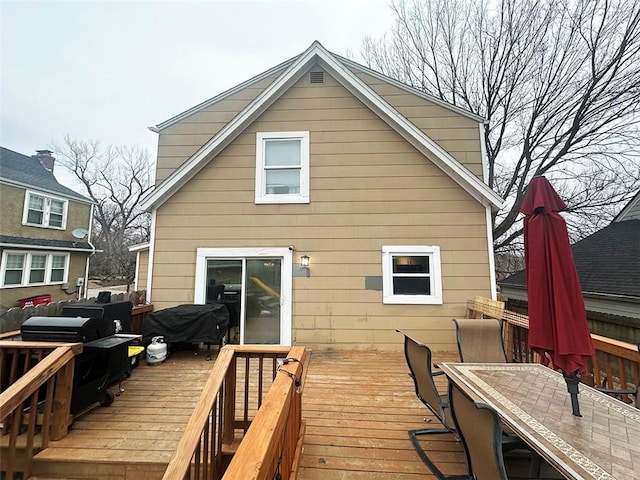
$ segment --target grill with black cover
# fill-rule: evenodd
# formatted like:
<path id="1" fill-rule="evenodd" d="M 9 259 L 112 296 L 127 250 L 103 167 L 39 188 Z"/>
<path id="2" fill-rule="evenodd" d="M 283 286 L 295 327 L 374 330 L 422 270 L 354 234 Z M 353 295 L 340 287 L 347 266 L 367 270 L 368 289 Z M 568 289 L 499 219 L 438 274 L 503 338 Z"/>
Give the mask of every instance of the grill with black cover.
<path id="1" fill-rule="evenodd" d="M 229 324 L 229 313 L 225 305 L 219 304 L 209 304 L 203 305 L 185 304 L 153 312 L 148 314 L 143 325 L 143 343 L 148 344 L 154 336 L 162 336 L 167 344 L 186 343 L 203 343 L 209 345 L 216 344 L 222 347 L 222 342 L 228 330 Z M 210 349 L 207 357 L 210 358 Z"/>

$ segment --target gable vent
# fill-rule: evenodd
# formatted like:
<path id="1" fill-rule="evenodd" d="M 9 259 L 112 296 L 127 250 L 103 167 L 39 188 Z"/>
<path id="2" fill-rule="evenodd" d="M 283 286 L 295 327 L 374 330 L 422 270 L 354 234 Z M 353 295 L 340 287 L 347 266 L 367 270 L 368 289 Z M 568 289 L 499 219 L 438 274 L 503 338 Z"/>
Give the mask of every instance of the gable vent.
<path id="1" fill-rule="evenodd" d="M 310 83 L 313 84 L 323 84 L 324 82 L 324 71 L 313 71 L 311 72 L 310 73 Z"/>

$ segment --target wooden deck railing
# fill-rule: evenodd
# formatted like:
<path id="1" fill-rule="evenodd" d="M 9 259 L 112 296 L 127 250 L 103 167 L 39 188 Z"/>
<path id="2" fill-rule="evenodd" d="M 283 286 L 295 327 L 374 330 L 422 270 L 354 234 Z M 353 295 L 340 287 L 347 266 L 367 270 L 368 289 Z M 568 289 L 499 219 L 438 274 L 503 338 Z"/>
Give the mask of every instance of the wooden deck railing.
<path id="1" fill-rule="evenodd" d="M 14 478 L 14 473 L 22 472 L 22 478 L 29 478 L 33 454 L 47 446 L 49 440 L 58 440 L 66 435 L 68 430 L 75 355 L 82 351 L 82 343 L 64 344 L 0 340 L 0 438 L 3 450 L 1 471 L 5 474 L 5 478 Z M 24 448 L 24 455 L 18 455 L 18 446 Z"/>
<path id="2" fill-rule="evenodd" d="M 301 403 L 304 369 L 307 353 L 304 347 L 235 346 L 227 345 L 220 352 L 214 366 L 183 435 L 163 477 L 164 480 L 185 479 L 272 479 L 279 473 L 282 479 L 294 478 L 304 428 L 301 417 Z"/>
<path id="3" fill-rule="evenodd" d="M 614 389 L 637 390 L 640 380 L 640 353 L 637 345 L 612 339 L 591 333 L 592 340 L 596 351 L 588 365 L 589 375 L 581 380 L 598 387 Z M 528 347 L 528 333 L 529 323 L 528 316 L 504 309 L 502 302 L 493 301 L 489 299 L 478 298 L 468 303 L 467 316 L 471 318 L 489 317 L 501 319 L 503 323 L 503 331 L 505 348 L 509 361 L 526 363 L 539 362 L 539 356 Z M 638 400 L 626 394 L 619 397 L 624 401 L 630 403 Z"/>

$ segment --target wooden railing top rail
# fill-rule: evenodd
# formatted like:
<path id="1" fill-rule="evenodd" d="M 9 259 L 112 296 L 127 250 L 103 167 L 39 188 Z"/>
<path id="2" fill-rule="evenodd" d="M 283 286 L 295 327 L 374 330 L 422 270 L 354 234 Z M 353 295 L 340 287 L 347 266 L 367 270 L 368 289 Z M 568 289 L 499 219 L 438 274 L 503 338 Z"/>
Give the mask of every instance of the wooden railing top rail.
<path id="1" fill-rule="evenodd" d="M 598 335 L 592 333 L 591 336 L 595 349 L 625 359 L 637 362 L 640 362 L 640 353 L 637 345 L 622 341 Z"/>
<path id="2" fill-rule="evenodd" d="M 304 365 L 307 359 L 307 353 L 304 347 L 292 347 L 288 355 L 299 360 L 282 366 L 280 370 L 285 370 L 294 377 L 292 378 L 287 374 L 277 375 L 262 406 L 258 411 L 225 473 L 224 478 L 266 480 L 270 478 L 270 469 L 262 468 L 269 459 L 275 459 L 278 455 L 278 444 L 282 439 L 289 417 L 289 413 L 293 399 L 292 393 L 303 388 Z M 295 385 L 294 379 L 300 379 L 300 386 Z"/>
<path id="3" fill-rule="evenodd" d="M 48 355 L 4 391 L 0 395 L 0 418 L 4 418 L 8 415 L 16 408 L 20 406 L 34 392 L 75 356 L 78 353 L 82 351 L 82 343 L 78 344 L 65 344 L 61 347 L 60 344 L 53 344 L 56 348 Z M 15 347 L 33 348 L 35 342 L 0 342 L 0 348 L 4 347 L 17 348 Z M 42 348 L 42 343 L 36 343 L 35 348 Z"/>
<path id="4" fill-rule="evenodd" d="M 21 334 L 20 330 L 13 330 L 15 331 L 4 332 L 0 333 L 0 340 L 4 340 L 16 337 L 19 337 Z"/>
<path id="5" fill-rule="evenodd" d="M 153 304 L 144 304 L 142 305 L 133 305 L 132 310 L 132 315 L 143 313 L 152 312 L 154 307 Z"/>
<path id="6" fill-rule="evenodd" d="M 500 319 L 516 326 L 529 329 L 529 320 L 527 315 L 514 312 L 507 310 L 501 310 L 496 304 L 502 303 L 481 297 L 477 297 L 473 300 L 468 302 L 468 307 L 469 316 L 475 316 L 474 314 Z M 595 349 L 618 357 L 636 362 L 640 362 L 640 353 L 637 345 L 591 333 L 591 337 L 594 344 Z"/>
<path id="7" fill-rule="evenodd" d="M 285 356 L 292 351 L 292 347 L 282 346 L 249 346 L 225 345 L 220 352 L 204 387 L 194 410 L 185 429 L 185 432 L 179 442 L 175 453 L 168 466 L 163 478 L 184 478 L 184 473 L 188 471 L 192 460 L 193 453 L 198 446 L 201 434 L 208 420 L 218 393 L 222 389 L 226 375 L 230 367 L 235 364 L 233 361 L 235 357 L 259 355 Z"/>
<path id="8" fill-rule="evenodd" d="M 218 355 L 210 375 L 201 394 L 173 456 L 164 474 L 164 478 L 182 478 L 189 469 L 193 453 L 197 447 L 203 430 L 213 407 L 217 392 L 222 388 L 226 373 L 232 363 L 234 356 L 233 348 L 225 345 Z"/>

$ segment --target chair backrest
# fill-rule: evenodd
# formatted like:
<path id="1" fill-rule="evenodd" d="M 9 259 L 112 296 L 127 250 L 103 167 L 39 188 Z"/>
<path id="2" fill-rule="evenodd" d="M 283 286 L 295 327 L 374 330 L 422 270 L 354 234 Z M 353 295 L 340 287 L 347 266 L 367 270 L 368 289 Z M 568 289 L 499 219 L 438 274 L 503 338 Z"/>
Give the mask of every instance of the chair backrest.
<path id="1" fill-rule="evenodd" d="M 425 344 L 419 342 L 414 339 L 401 330 L 395 330 L 404 336 L 404 353 L 414 384 L 416 395 L 436 416 L 444 426 L 452 430 L 454 427 L 450 412 L 447 402 L 443 400 L 437 389 L 433 379 L 432 364 L 432 354 L 430 348 Z"/>
<path id="2" fill-rule="evenodd" d="M 456 335 L 459 354 L 461 362 L 474 363 L 506 363 L 507 359 L 504 348 L 502 332 L 502 321 L 497 319 L 491 319 L 453 319 L 456 329 Z"/>
<path id="3" fill-rule="evenodd" d="M 486 404 L 476 402 L 468 396 L 453 382 L 449 382 L 449 398 L 455 426 L 465 451 L 468 468 L 476 480 L 508 480 L 504 464 L 502 449 L 502 424 L 496 412 Z"/>

